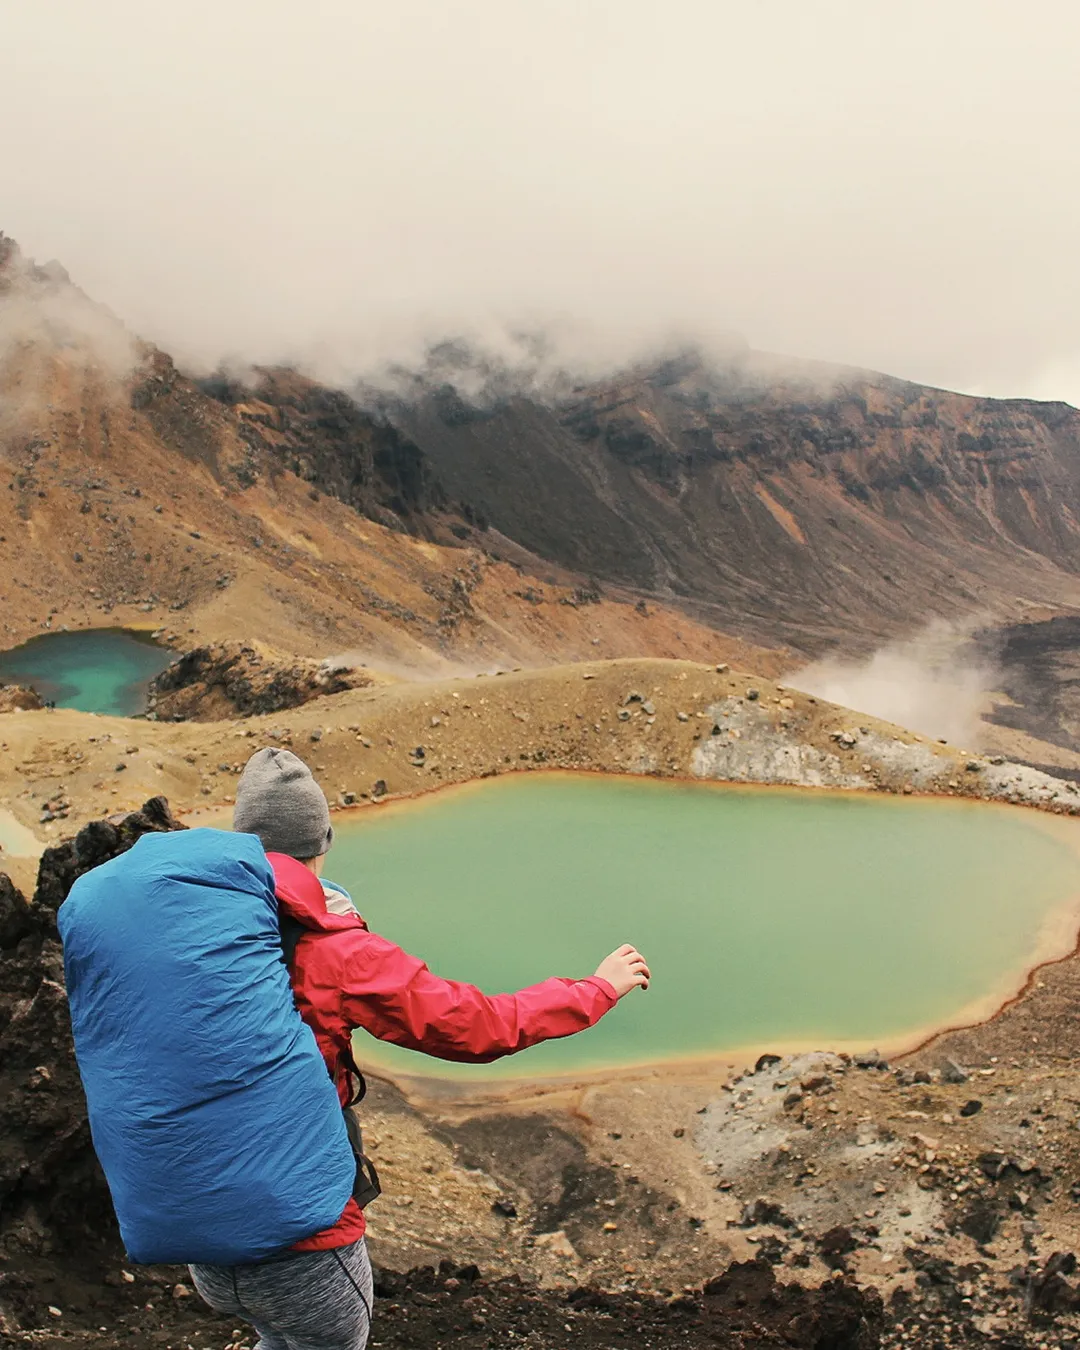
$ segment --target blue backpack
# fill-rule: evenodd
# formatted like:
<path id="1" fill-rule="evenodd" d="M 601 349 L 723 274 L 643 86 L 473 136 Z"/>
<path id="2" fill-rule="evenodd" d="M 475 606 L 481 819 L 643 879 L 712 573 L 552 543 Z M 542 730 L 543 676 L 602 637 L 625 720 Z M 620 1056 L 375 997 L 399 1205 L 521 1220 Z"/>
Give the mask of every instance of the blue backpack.
<path id="1" fill-rule="evenodd" d="M 77 1060 L 85 1091 L 93 1142 L 107 1179 L 127 1252 L 138 1263 L 238 1264 L 259 1261 L 331 1226 L 340 1218 L 353 1190 L 356 1166 L 337 1095 L 313 1036 L 296 1011 L 283 955 L 273 873 L 256 837 L 204 828 L 143 835 L 129 851 L 77 879 L 58 915 Z"/>

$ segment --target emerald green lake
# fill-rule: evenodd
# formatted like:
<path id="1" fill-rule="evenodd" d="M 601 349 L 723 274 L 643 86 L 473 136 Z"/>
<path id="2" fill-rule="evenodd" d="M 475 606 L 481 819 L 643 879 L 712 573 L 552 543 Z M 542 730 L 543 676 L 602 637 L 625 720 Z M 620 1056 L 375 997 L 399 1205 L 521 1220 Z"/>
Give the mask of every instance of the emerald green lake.
<path id="1" fill-rule="evenodd" d="M 88 712 L 124 716 L 145 712 L 148 682 L 167 667 L 173 654 L 142 635 L 118 628 L 44 634 L 0 655 L 0 683 L 32 685 L 44 700 Z"/>
<path id="2" fill-rule="evenodd" d="M 956 802 L 541 774 L 508 777 L 406 803 L 339 816 L 325 876 L 349 888 L 369 926 L 425 960 L 438 975 L 473 982 L 490 993 L 516 989 L 553 975 L 584 976 L 624 940 L 637 944 L 652 964 L 653 987 L 626 997 L 595 1029 L 488 1067 L 453 1066 L 358 1035 L 360 1063 L 435 1077 L 541 1076 L 587 1069 L 715 1055 L 734 1048 L 892 1044 L 1012 994 L 1035 961 L 1067 951 L 1075 934 L 1080 862 L 1068 832 L 1080 826 L 1014 809 Z"/>

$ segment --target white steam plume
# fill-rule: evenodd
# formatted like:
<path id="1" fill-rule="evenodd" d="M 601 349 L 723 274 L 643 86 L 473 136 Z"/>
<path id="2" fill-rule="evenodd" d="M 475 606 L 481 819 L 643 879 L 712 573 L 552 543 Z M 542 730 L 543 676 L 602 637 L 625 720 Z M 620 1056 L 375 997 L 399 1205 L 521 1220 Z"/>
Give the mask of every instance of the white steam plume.
<path id="1" fill-rule="evenodd" d="M 974 655 L 968 639 L 976 624 L 958 625 L 941 622 L 933 623 L 916 636 L 888 644 L 862 662 L 828 657 L 804 667 L 785 678 L 789 686 L 934 738 L 942 738 L 957 746 L 979 747 L 983 711 L 998 676 L 992 662 Z"/>

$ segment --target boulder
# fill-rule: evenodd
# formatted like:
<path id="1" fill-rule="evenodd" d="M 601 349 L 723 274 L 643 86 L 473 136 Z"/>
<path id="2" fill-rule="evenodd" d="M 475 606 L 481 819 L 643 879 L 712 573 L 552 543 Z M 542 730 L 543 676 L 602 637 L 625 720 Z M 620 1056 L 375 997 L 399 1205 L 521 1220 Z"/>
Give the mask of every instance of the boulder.
<path id="1" fill-rule="evenodd" d="M 26 686 L 0 684 L 0 714 L 16 711 L 27 710 L 39 710 L 45 707 L 45 702 L 34 688 Z"/>
<path id="2" fill-rule="evenodd" d="M 761 1225 L 767 1225 L 785 1228 L 794 1228 L 794 1221 L 784 1210 L 780 1204 L 760 1196 L 754 1202 L 745 1204 L 739 1226 L 746 1228 Z"/>
<path id="3" fill-rule="evenodd" d="M 941 1072 L 943 1081 L 948 1083 L 959 1084 L 967 1082 L 970 1076 L 968 1072 L 953 1059 L 947 1058 L 943 1064 Z"/>
<path id="4" fill-rule="evenodd" d="M 999 1180 L 1004 1174 L 1010 1164 L 1010 1159 L 1006 1154 L 993 1150 L 989 1150 L 980 1154 L 977 1160 L 978 1166 L 985 1176 L 994 1181 Z"/>
<path id="5" fill-rule="evenodd" d="M 959 1225 L 960 1230 L 969 1236 L 980 1246 L 984 1246 L 991 1242 L 996 1235 L 1000 1226 L 1002 1214 L 998 1206 L 988 1198 L 980 1197 L 973 1202 L 961 1219 Z"/>
<path id="6" fill-rule="evenodd" d="M 1077 1258 L 1072 1252 L 1058 1251 L 1050 1255 L 1042 1270 L 1031 1279 L 1032 1304 L 1041 1311 L 1052 1315 L 1063 1312 L 1075 1312 L 1080 1305 L 1080 1291 L 1068 1281 L 1067 1277 L 1075 1273 L 1077 1266 Z"/>
<path id="7" fill-rule="evenodd" d="M 6 874 L 0 873 L 0 950 L 14 948 L 22 939 L 35 931 L 36 923 L 34 912 L 21 893 L 14 885 Z"/>

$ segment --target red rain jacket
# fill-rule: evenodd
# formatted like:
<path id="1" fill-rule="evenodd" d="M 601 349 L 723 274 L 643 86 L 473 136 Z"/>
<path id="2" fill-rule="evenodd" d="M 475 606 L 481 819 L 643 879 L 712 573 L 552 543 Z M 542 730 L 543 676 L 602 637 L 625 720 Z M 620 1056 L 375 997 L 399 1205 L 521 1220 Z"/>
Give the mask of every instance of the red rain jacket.
<path id="1" fill-rule="evenodd" d="M 438 978 L 419 959 L 370 931 L 360 916 L 328 913 L 321 881 L 305 866 L 283 854 L 269 853 L 280 908 L 305 928 L 296 946 L 292 966 L 293 991 L 301 1017 L 311 1027 L 345 1106 L 351 1099 L 353 1088 L 350 1071 L 352 1031 L 360 1027 L 376 1038 L 447 1060 L 475 1063 L 489 1062 L 550 1039 L 564 1037 L 594 1025 L 618 1001 L 612 985 L 596 975 L 580 980 L 552 978 L 513 994 L 486 995 L 472 985 Z M 366 1230 L 363 1213 L 351 1199 L 338 1224 L 296 1245 L 301 1251 L 333 1248 L 357 1241 Z"/>

